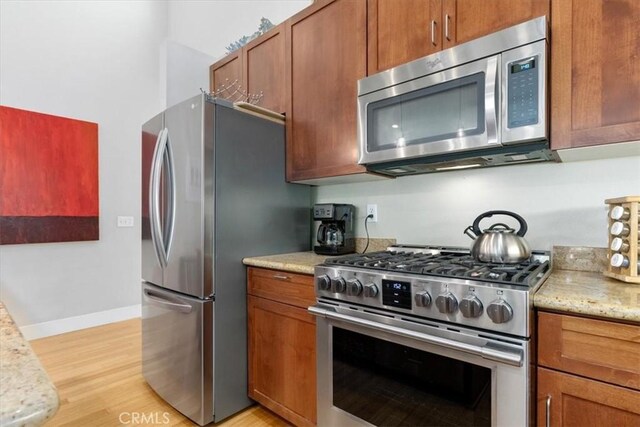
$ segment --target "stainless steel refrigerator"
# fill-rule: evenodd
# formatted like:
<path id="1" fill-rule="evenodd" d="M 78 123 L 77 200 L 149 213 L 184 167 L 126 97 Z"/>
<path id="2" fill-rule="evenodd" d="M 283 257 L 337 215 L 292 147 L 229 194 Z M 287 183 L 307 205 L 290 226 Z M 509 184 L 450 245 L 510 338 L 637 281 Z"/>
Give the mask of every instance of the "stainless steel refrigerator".
<path id="1" fill-rule="evenodd" d="M 144 378 L 157 394 L 179 411 L 200 425 L 218 421 L 248 406 L 251 402 L 247 396 L 246 271 L 242 261 L 243 257 L 310 250 L 310 189 L 306 186 L 285 183 L 284 125 L 233 108 L 232 104 L 199 95 L 168 109 L 143 125 L 142 132 L 142 366 Z"/>

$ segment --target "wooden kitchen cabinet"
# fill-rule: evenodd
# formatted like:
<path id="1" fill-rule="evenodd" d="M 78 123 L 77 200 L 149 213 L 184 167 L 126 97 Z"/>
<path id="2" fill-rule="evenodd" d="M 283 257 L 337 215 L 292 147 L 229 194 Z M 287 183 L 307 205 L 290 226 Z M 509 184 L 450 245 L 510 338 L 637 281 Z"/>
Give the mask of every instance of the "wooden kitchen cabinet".
<path id="1" fill-rule="evenodd" d="M 303 275 L 273 270 L 249 267 L 248 272 L 248 311 L 249 397 L 266 407 L 297 426 L 314 426 L 316 422 L 316 334 L 315 319 L 306 309 L 315 302 L 315 293 L 312 276 Z"/>
<path id="2" fill-rule="evenodd" d="M 373 74 L 430 54 L 442 50 L 442 35 L 441 24 L 442 0 L 368 0 L 368 38 L 367 42 L 368 56 L 368 75 Z"/>
<path id="3" fill-rule="evenodd" d="M 638 29 L 640 24 L 640 2 L 636 0 L 603 1 L 599 0 L 552 0 L 551 43 L 551 149 L 559 149 L 640 140 L 640 33 Z"/>
<path id="4" fill-rule="evenodd" d="M 551 426 L 578 426 L 593 425 L 640 426 L 640 326 L 553 313 L 539 312 L 538 316 L 537 425 L 545 425 L 547 414 L 547 400 L 550 404 L 549 411 Z"/>
<path id="5" fill-rule="evenodd" d="M 210 88 L 212 92 L 219 89 L 221 85 L 228 85 L 236 81 L 240 84 L 243 91 L 253 95 L 262 93 L 262 99 L 257 105 L 279 113 L 285 112 L 285 83 L 284 68 L 285 52 L 284 25 L 280 24 L 252 41 L 213 64 L 210 68 Z M 225 98 L 232 93 L 221 93 L 221 97 Z"/>
<path id="6" fill-rule="evenodd" d="M 551 426 L 574 426 L 578 427 L 589 426 L 603 426 L 630 427 L 640 425 L 640 392 L 622 387 L 543 368 L 538 368 L 537 421 L 537 426 L 545 426 L 547 413 L 547 399 L 550 399 L 549 416 Z"/>
<path id="7" fill-rule="evenodd" d="M 442 27 L 445 32 L 443 39 L 443 48 L 448 48 L 500 30 L 540 16 L 550 17 L 550 0 L 443 0 L 442 21 Z"/>
<path id="8" fill-rule="evenodd" d="M 213 92 L 218 90 L 222 87 L 227 87 L 235 82 L 238 84 L 242 84 L 242 52 L 240 48 L 210 66 L 210 91 Z M 224 92 L 220 97 L 224 97 Z"/>
<path id="9" fill-rule="evenodd" d="M 242 62 L 243 68 L 242 76 L 243 87 L 251 94 L 257 94 L 262 93 L 262 98 L 258 106 L 280 113 L 285 113 L 285 77 L 284 73 L 285 47 L 284 25 L 280 24 L 246 45 L 242 49 L 243 58 Z"/>
<path id="10" fill-rule="evenodd" d="M 550 0 L 368 0 L 368 74 L 370 75 L 419 58 L 540 16 L 550 16 Z"/>
<path id="11" fill-rule="evenodd" d="M 287 86 L 286 155 L 287 181 L 312 182 L 317 179 L 365 173 L 365 168 L 357 164 L 358 154 L 357 129 L 357 81 L 366 76 L 367 56 L 367 1 L 353 0 L 319 0 L 288 20 L 285 26 L 286 36 L 286 55 L 285 63 Z"/>

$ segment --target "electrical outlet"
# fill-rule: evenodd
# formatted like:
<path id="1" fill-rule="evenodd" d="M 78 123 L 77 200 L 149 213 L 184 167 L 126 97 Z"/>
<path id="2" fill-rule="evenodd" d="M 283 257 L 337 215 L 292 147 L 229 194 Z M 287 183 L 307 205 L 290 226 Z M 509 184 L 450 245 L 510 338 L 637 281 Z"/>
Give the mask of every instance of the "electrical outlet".
<path id="1" fill-rule="evenodd" d="M 132 216 L 118 216 L 117 219 L 117 227 L 133 227 L 134 225 L 134 217 Z"/>
<path id="2" fill-rule="evenodd" d="M 372 218 L 369 218 L 368 222 L 374 222 L 374 223 L 378 221 L 377 206 L 377 204 L 368 204 L 367 207 L 367 216 L 372 215 Z"/>

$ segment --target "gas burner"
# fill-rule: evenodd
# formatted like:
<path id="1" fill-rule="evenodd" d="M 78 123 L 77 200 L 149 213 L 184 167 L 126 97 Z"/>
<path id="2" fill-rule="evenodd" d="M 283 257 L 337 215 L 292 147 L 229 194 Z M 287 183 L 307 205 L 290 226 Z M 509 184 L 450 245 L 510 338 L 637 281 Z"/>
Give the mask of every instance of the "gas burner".
<path id="1" fill-rule="evenodd" d="M 530 260 L 516 264 L 501 264 L 477 262 L 466 249 L 458 248 L 434 247 L 417 247 L 415 252 L 406 246 L 399 246 L 383 251 L 364 254 L 357 254 L 328 259 L 324 264 L 361 267 L 392 272 L 402 272 L 421 275 L 431 275 L 445 277 L 463 277 L 496 283 L 514 284 L 524 286 L 533 286 L 549 269 L 549 261 L 544 252 L 535 252 Z"/>

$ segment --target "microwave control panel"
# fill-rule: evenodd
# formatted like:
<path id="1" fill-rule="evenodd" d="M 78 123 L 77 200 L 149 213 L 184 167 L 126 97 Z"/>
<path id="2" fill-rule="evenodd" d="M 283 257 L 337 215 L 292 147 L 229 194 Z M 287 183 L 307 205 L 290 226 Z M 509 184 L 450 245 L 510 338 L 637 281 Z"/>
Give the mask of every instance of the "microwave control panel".
<path id="1" fill-rule="evenodd" d="M 538 96 L 539 74 L 539 70 L 538 57 L 528 58 L 528 59 L 510 63 L 508 67 L 508 72 L 507 83 L 508 127 L 513 128 L 536 124 L 539 120 L 538 108 L 539 102 Z"/>

